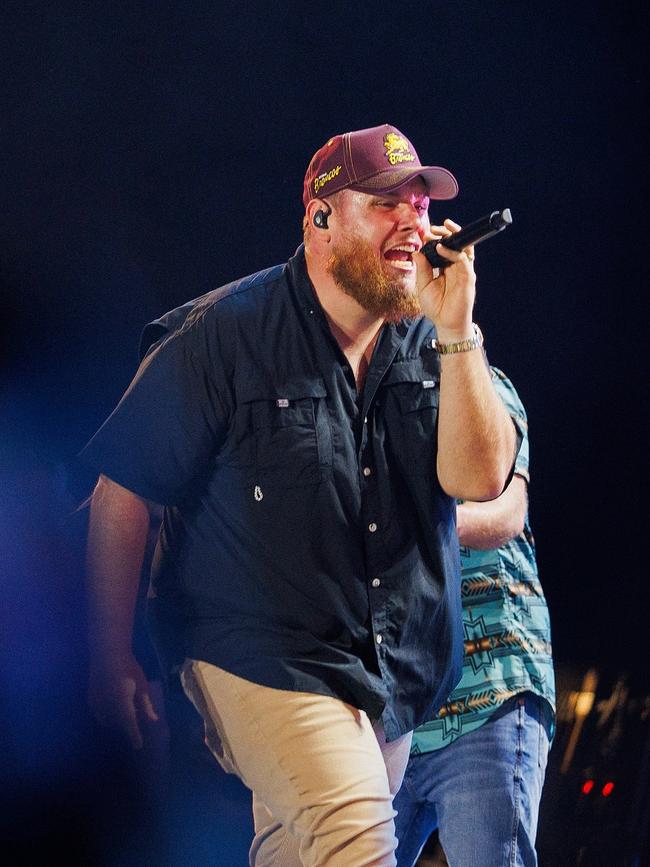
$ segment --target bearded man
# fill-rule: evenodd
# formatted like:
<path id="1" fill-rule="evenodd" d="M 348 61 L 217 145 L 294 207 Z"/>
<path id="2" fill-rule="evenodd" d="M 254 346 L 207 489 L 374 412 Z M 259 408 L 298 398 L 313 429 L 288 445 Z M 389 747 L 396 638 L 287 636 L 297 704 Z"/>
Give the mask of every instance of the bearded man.
<path id="1" fill-rule="evenodd" d="M 457 224 L 429 225 L 428 200 L 453 198 L 459 187 L 447 169 L 422 165 L 409 139 L 386 124 L 332 137 L 312 158 L 304 180 L 304 244 L 286 264 L 240 279 L 162 317 L 145 330 L 145 357 L 124 398 L 85 450 L 101 475 L 93 497 L 90 526 L 91 699 L 98 717 L 127 731 L 136 747 L 141 743 L 140 721 L 154 715 L 144 678 L 131 653 L 131 613 L 146 536 L 149 501 L 164 505 L 164 518 L 152 572 L 152 606 L 168 624 L 175 616 L 179 640 L 169 660 L 205 721 L 206 740 L 219 762 L 252 789 L 255 826 L 251 865 L 395 865 L 393 799 L 403 777 L 413 729 L 436 713 L 461 675 L 462 645 L 455 501 L 496 499 L 509 481 L 520 436 L 493 387 L 478 330 L 471 324 L 476 285 L 471 247 L 457 253 L 438 246 L 449 267 L 434 271 L 421 251 L 424 242 L 457 231 Z"/>

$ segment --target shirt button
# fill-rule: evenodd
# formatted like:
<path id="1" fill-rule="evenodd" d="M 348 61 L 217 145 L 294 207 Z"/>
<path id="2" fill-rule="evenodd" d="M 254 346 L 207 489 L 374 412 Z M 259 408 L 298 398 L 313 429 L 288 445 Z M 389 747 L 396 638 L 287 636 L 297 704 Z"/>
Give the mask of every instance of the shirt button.
<path id="1" fill-rule="evenodd" d="M 379 646 L 382 643 L 383 639 L 382 635 L 380 634 L 379 633 L 376 637 L 376 642 Z"/>
<path id="2" fill-rule="evenodd" d="M 368 530 L 372 533 L 376 532 L 377 528 L 377 524 L 373 522 L 371 522 L 368 526 Z"/>
<path id="3" fill-rule="evenodd" d="M 370 467 L 364 467 L 363 470 L 363 474 L 365 477 L 369 477 L 371 475 L 372 471 Z"/>
<path id="4" fill-rule="evenodd" d="M 372 587 L 376 588 L 380 586 L 380 579 L 376 578 L 375 577 L 372 581 Z"/>

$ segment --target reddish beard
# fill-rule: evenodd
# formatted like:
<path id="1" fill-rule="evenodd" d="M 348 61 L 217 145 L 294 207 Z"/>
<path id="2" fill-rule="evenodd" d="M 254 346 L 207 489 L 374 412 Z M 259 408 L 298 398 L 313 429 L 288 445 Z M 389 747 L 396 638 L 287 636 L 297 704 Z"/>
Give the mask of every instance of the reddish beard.
<path id="1" fill-rule="evenodd" d="M 417 295 L 409 291 L 396 279 L 392 279 L 386 271 L 387 268 L 368 243 L 359 238 L 351 238 L 347 243 L 340 245 L 333 251 L 328 263 L 328 271 L 343 291 L 355 300 L 368 312 L 391 321 L 397 321 L 404 317 L 415 317 L 421 314 L 421 306 Z"/>

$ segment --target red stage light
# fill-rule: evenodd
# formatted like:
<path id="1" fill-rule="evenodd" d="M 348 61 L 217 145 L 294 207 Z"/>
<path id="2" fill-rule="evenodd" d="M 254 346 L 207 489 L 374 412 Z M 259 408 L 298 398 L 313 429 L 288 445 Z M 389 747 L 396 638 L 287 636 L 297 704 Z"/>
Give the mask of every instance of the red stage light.
<path id="1" fill-rule="evenodd" d="M 594 787 L 595 783 L 593 779 L 589 779 L 584 782 L 581 790 L 584 795 L 588 795 Z"/>
<path id="2" fill-rule="evenodd" d="M 607 797 L 611 794 L 614 789 L 614 783 L 610 781 L 605 784 L 602 790 L 602 795 L 603 797 Z"/>

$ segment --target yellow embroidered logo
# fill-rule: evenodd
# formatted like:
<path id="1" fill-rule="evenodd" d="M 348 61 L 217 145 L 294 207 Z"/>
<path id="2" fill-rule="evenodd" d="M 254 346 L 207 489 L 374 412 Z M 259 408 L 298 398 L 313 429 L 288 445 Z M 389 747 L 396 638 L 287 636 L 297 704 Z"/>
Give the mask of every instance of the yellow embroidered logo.
<path id="1" fill-rule="evenodd" d="M 403 162 L 411 162 L 415 161 L 415 156 L 410 153 L 410 144 L 405 138 L 394 133 L 388 133 L 384 139 L 384 145 L 389 163 L 393 166 Z"/>
<path id="2" fill-rule="evenodd" d="M 336 167 L 327 172 L 321 174 L 314 179 L 314 193 L 318 193 L 326 184 L 338 176 L 342 168 L 341 164 L 336 166 Z"/>

